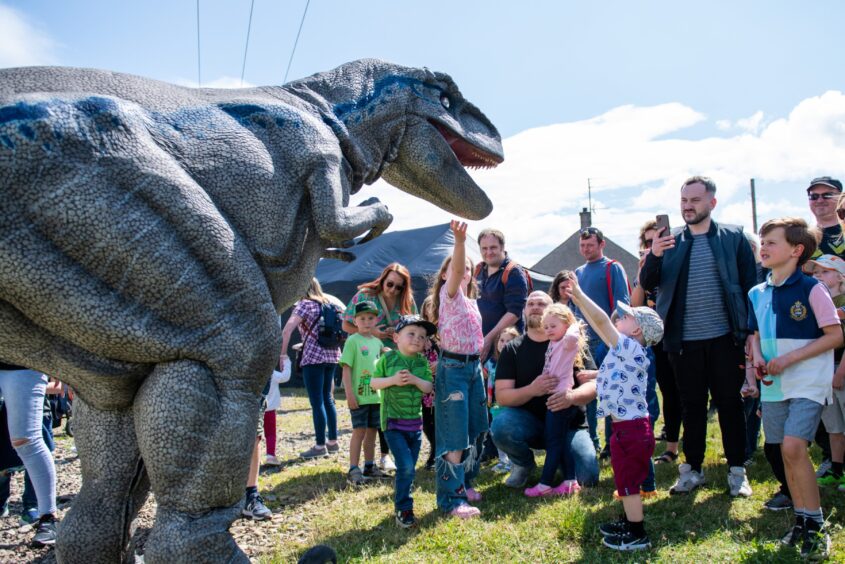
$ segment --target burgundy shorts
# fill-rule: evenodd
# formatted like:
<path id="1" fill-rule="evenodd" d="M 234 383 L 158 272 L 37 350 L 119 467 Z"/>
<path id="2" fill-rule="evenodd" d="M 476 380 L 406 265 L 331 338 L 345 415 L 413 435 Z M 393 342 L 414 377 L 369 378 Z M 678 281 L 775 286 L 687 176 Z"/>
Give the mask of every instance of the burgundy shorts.
<path id="1" fill-rule="evenodd" d="M 620 421 L 613 421 L 610 445 L 611 462 L 614 474 L 614 481 L 619 495 L 623 496 L 639 494 L 641 486 L 647 477 L 649 470 L 651 458 L 654 452 L 655 442 L 649 418 L 641 418 L 632 420 Z"/>

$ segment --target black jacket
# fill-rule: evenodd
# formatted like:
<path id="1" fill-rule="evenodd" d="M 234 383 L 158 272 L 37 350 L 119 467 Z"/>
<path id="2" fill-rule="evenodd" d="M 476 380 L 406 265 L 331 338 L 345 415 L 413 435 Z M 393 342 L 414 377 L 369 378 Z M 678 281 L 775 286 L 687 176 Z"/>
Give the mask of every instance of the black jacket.
<path id="1" fill-rule="evenodd" d="M 683 320 L 686 298 L 690 251 L 692 246 L 692 236 L 689 226 L 675 230 L 675 248 L 665 251 L 661 258 L 649 253 L 640 273 L 640 282 L 645 292 L 657 290 L 656 310 L 664 321 L 663 347 L 666 352 L 679 352 L 682 347 Z M 743 343 L 748 333 L 748 292 L 756 283 L 757 276 L 754 254 L 740 226 L 720 225 L 712 220 L 707 236 L 718 268 L 732 332 L 737 343 Z"/>

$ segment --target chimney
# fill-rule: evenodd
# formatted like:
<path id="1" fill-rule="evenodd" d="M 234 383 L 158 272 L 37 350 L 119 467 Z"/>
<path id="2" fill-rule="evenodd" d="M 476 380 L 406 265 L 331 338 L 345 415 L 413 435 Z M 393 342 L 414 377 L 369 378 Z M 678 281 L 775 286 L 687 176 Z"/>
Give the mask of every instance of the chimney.
<path id="1" fill-rule="evenodd" d="M 580 213 L 580 217 L 581 229 L 585 229 L 586 228 L 591 227 L 591 213 L 585 206 Z"/>

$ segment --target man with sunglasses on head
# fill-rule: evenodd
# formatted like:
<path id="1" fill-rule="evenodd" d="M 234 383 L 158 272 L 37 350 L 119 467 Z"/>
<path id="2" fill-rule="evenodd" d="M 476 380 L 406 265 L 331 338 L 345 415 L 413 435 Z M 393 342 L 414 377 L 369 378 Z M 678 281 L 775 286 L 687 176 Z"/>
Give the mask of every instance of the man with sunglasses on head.
<path id="1" fill-rule="evenodd" d="M 640 282 L 646 293 L 659 287 L 655 308 L 665 323 L 663 348 L 667 353 L 675 375 L 682 406 L 684 464 L 679 467 L 679 478 L 670 490 L 670 494 L 687 494 L 705 483 L 703 465 L 705 453 L 709 395 L 717 407 L 724 451 L 729 465 L 728 481 L 730 496 L 747 496 L 753 494 L 744 469 L 746 425 L 740 391 L 745 378 L 745 345 L 749 334 L 747 294 L 756 284 L 756 267 L 753 252 L 740 227 L 718 224 L 710 216 L 716 204 L 716 185 L 709 177 L 693 176 L 685 181 L 681 188 L 681 212 L 686 226 L 671 233 L 659 232 L 640 272 Z"/>
<path id="2" fill-rule="evenodd" d="M 579 251 L 586 262 L 574 271 L 582 291 L 608 315 L 612 315 L 617 301 L 630 305 L 629 287 L 625 271 L 620 263 L 603 255 L 606 244 L 602 231 L 595 227 L 586 227 L 581 230 L 579 238 Z M 588 324 L 587 329 L 588 347 L 597 366 L 600 366 L 608 351 L 607 346 Z M 597 432 L 596 409 L 598 404 L 594 401 L 587 405 L 586 417 L 591 438 L 598 452 L 600 446 Z M 609 457 L 610 421 L 608 417 L 605 430 L 606 444 L 600 455 L 603 459 Z M 570 306 L 579 318 L 584 319 L 574 304 Z"/>

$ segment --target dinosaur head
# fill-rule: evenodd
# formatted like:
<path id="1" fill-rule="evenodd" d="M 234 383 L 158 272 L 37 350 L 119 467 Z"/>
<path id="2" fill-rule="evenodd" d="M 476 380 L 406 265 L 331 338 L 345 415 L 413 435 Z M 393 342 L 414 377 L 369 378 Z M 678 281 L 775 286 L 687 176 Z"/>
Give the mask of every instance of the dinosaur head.
<path id="1" fill-rule="evenodd" d="M 311 77 L 309 86 L 330 101 L 335 130 L 350 140 L 343 149 L 354 168 L 357 161 L 378 164 L 361 176 L 363 183 L 372 183 L 381 175 L 387 182 L 406 192 L 431 202 L 447 211 L 469 219 L 482 219 L 492 211 L 492 203 L 465 169 L 494 167 L 504 160 L 501 138 L 495 127 L 478 108 L 464 98 L 453 80 L 446 74 L 401 66 L 377 60 L 362 60 L 349 63 L 334 70 L 330 76 L 324 74 Z"/>
<path id="2" fill-rule="evenodd" d="M 384 180 L 404 191 L 429 201 L 448 211 L 469 219 L 482 219 L 492 211 L 492 204 L 486 195 L 467 172 L 467 168 L 488 168 L 498 166 L 504 158 L 500 136 L 495 127 L 478 108 L 464 98 L 451 78 L 443 73 L 416 72 L 422 76 L 420 82 L 410 89 L 411 95 L 408 105 L 405 130 L 398 145 L 395 157 L 386 166 L 383 173 Z"/>

